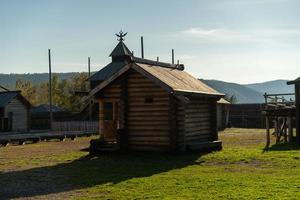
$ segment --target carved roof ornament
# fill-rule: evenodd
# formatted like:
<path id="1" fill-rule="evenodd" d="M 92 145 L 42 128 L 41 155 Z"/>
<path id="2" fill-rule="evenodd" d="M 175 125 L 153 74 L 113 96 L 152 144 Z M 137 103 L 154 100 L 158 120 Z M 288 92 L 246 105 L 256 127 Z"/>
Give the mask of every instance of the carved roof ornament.
<path id="1" fill-rule="evenodd" d="M 120 34 L 114 34 L 119 38 L 116 40 L 120 41 L 124 41 L 126 39 L 124 38 L 127 34 L 127 32 L 125 33 L 124 34 L 122 30 L 118 33 Z"/>

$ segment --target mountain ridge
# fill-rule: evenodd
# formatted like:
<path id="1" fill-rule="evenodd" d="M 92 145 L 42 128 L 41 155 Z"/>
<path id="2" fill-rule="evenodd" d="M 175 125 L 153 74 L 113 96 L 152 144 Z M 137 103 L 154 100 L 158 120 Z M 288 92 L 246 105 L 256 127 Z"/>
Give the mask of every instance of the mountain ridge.
<path id="1" fill-rule="evenodd" d="M 216 90 L 229 96 L 235 96 L 237 100 L 237 103 L 263 103 L 264 101 L 263 95 L 265 92 L 270 93 L 294 93 L 294 87 L 286 84 L 287 80 L 282 79 L 267 81 L 259 83 L 245 84 L 241 84 L 211 79 L 200 79 L 205 83 Z M 18 79 L 31 80 L 35 85 L 48 80 L 48 73 L 19 74 L 0 74 L 0 85 L 1 85 L 10 89 L 15 89 L 15 83 Z M 53 73 L 53 75 L 57 75 L 62 80 L 70 78 L 76 74 L 81 72 L 67 72 L 65 73 Z"/>

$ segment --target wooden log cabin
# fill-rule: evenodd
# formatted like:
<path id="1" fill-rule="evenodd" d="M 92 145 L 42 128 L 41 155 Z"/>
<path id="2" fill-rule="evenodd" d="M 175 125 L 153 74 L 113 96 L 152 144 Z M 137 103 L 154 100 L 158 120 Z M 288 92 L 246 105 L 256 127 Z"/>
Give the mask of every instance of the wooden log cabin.
<path id="1" fill-rule="evenodd" d="M 11 132 L 9 131 L 18 132 L 25 132 L 29 131 L 30 127 L 30 108 L 31 106 L 29 102 L 21 95 L 20 91 L 10 91 L 1 86 L 2 90 L 0 92 L 0 132 Z"/>
<path id="2" fill-rule="evenodd" d="M 184 66 L 159 62 L 135 57 L 123 42 L 122 36 L 117 45 L 110 55 L 113 61 L 91 77 L 91 90 L 87 98 L 99 103 L 99 107 L 100 139 L 91 142 L 91 152 L 96 152 L 104 150 L 108 147 L 114 149 L 136 150 L 149 151 L 175 151 L 179 150 L 184 151 L 190 149 L 214 148 L 221 149 L 221 141 L 218 140 L 217 119 L 217 101 L 224 96 L 188 73 L 184 71 Z"/>

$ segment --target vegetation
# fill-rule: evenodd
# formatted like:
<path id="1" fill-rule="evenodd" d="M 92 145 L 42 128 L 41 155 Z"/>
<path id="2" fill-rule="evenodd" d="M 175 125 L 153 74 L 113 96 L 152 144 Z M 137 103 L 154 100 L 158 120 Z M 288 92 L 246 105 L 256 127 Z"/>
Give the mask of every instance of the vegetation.
<path id="1" fill-rule="evenodd" d="M 88 82 L 86 81 L 88 77 L 86 73 L 79 73 L 74 75 L 70 78 L 61 80 L 57 75 L 53 75 L 52 82 L 53 103 L 57 106 L 65 109 L 71 111 L 77 111 L 80 107 L 81 102 L 80 99 L 82 98 L 74 94 L 75 91 L 88 91 Z M 47 81 L 36 84 L 29 80 L 18 79 L 16 82 L 16 89 L 22 91 L 22 95 L 24 95 L 34 106 L 42 104 L 48 104 L 49 100 L 49 84 Z"/>
<path id="2" fill-rule="evenodd" d="M 264 151 L 264 130 L 248 129 L 229 129 L 219 135 L 224 143 L 223 151 L 206 154 L 193 153 L 183 154 L 163 154 L 135 153 L 120 155 L 104 155 L 97 157 L 89 157 L 87 152 L 80 150 L 88 146 L 89 138 L 83 138 L 76 141 L 52 142 L 21 146 L 13 146 L 1 149 L 0 154 L 2 160 L 0 164 L 0 182 L 5 183 L 5 187 L 0 187 L 0 197 L 15 198 L 19 197 L 65 199 L 174 199 L 299 199 L 300 171 L 300 151 L 293 146 L 274 146 L 268 151 Z"/>

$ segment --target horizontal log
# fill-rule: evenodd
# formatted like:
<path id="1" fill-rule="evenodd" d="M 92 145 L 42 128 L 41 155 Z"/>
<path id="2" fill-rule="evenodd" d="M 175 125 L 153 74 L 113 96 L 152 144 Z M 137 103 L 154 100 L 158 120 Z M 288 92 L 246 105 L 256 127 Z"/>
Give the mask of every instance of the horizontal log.
<path id="1" fill-rule="evenodd" d="M 168 113 L 164 112 L 128 112 L 128 116 L 129 118 L 132 117 L 157 117 L 157 120 L 164 120 L 166 116 L 167 117 L 168 117 Z M 162 119 L 159 119 L 160 118 Z"/>
<path id="2" fill-rule="evenodd" d="M 194 122 L 188 121 L 186 119 L 185 124 L 185 126 L 188 127 L 196 125 L 201 126 L 209 126 L 213 123 L 212 122 L 211 120 L 197 121 L 192 121 Z"/>
<path id="3" fill-rule="evenodd" d="M 167 131 L 155 131 L 149 130 L 137 131 L 129 130 L 129 137 L 132 136 L 169 136 L 169 132 Z"/>
<path id="4" fill-rule="evenodd" d="M 152 145 L 154 144 L 150 145 L 140 145 L 136 144 L 134 145 L 130 145 L 130 149 L 132 150 L 139 151 L 168 151 L 170 149 L 170 145 Z"/>
<path id="5" fill-rule="evenodd" d="M 153 125 L 151 126 L 158 125 L 164 125 L 168 126 L 169 125 L 167 120 L 162 120 L 164 121 L 158 120 L 160 121 L 143 120 L 138 121 L 134 120 L 129 120 L 128 122 L 128 126 L 136 126 L 143 125 L 141 126 L 145 125 L 143 126 L 148 125 Z"/>
<path id="6" fill-rule="evenodd" d="M 170 128 L 166 125 L 158 125 L 154 126 L 148 125 L 144 126 L 138 125 L 128 125 L 128 129 L 131 131 L 142 131 L 140 132 L 148 130 L 151 131 L 149 130 L 156 131 L 166 131 L 166 133 L 169 129 Z"/>
<path id="7" fill-rule="evenodd" d="M 155 98 L 153 103 L 146 103 L 143 101 L 132 101 L 128 102 L 129 107 L 130 106 L 137 107 L 142 107 L 149 106 L 147 107 L 158 106 L 168 106 L 169 104 L 169 102 L 167 101 L 156 101 Z"/>
<path id="8" fill-rule="evenodd" d="M 207 131 L 211 132 L 211 127 L 204 127 L 198 126 L 200 127 L 190 128 L 186 128 L 185 126 L 185 130 L 186 134 L 192 133 L 200 131 Z"/>
<path id="9" fill-rule="evenodd" d="M 128 112 L 160 112 L 158 113 L 165 112 L 166 112 L 170 109 L 166 106 L 150 106 L 148 107 L 144 106 L 142 107 L 128 107 Z"/>
<path id="10" fill-rule="evenodd" d="M 156 142 L 169 142 L 170 140 L 170 138 L 169 137 L 157 136 L 147 136 L 149 137 L 145 136 L 147 137 L 142 136 L 144 137 L 140 136 L 138 137 L 130 135 L 129 140 L 131 142 L 136 141 L 134 142 L 138 142 L 138 141 L 147 143 L 148 141 L 148 143 L 151 142 L 151 143 Z"/>
<path id="11" fill-rule="evenodd" d="M 185 137 L 190 137 L 202 135 L 210 136 L 211 134 L 211 130 L 199 130 L 201 131 L 187 132 L 185 133 Z"/>
<path id="12" fill-rule="evenodd" d="M 139 92 L 133 92 L 129 91 L 128 93 L 128 97 L 130 98 L 134 97 L 132 98 L 139 97 L 150 97 L 154 98 L 159 97 L 167 97 L 168 95 L 167 93 L 163 92 L 149 92 L 145 91 Z"/>
<path id="13" fill-rule="evenodd" d="M 170 116 L 166 115 L 161 116 L 163 115 L 157 116 L 158 115 L 150 116 L 145 114 L 143 115 L 139 115 L 133 114 L 132 116 L 129 112 L 128 117 L 128 121 L 138 121 L 142 122 L 147 121 L 154 121 L 152 122 L 159 121 L 166 121 L 170 118 L 168 117 Z"/>
<path id="14" fill-rule="evenodd" d="M 183 118 L 185 119 L 185 123 L 201 122 L 204 121 L 210 121 L 212 120 L 211 117 L 207 116 L 199 117 L 201 116 L 196 117 L 192 117 L 191 116 Z"/>
<path id="15" fill-rule="evenodd" d="M 155 96 L 157 97 L 153 97 L 154 101 L 156 102 L 167 101 L 167 102 L 169 101 L 169 97 L 165 96 Z M 131 98 L 130 101 L 131 102 L 144 102 L 145 100 L 145 96 L 136 96 L 138 97 Z M 148 95 L 147 97 L 149 97 Z"/>

